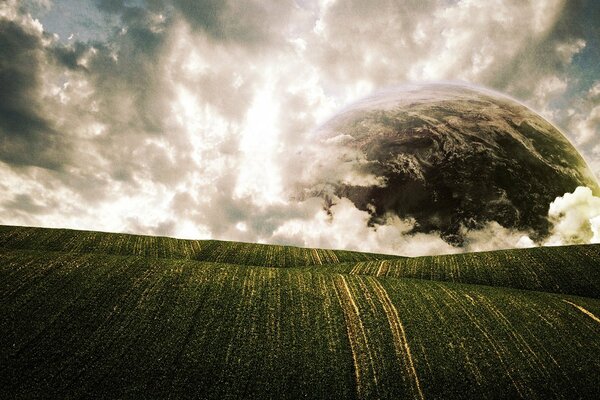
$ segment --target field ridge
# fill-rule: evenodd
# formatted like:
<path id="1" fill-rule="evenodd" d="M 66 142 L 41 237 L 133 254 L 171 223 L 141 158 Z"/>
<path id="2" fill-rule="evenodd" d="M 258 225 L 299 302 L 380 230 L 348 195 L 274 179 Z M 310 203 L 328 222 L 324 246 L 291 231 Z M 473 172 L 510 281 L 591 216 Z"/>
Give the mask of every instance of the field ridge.
<path id="1" fill-rule="evenodd" d="M 395 259 L 349 262 L 320 266 L 333 272 L 382 277 L 408 278 L 483 285 L 579 295 L 587 297 L 600 298 L 600 244 L 581 245 L 503 250 L 433 256 L 411 257 Z"/>

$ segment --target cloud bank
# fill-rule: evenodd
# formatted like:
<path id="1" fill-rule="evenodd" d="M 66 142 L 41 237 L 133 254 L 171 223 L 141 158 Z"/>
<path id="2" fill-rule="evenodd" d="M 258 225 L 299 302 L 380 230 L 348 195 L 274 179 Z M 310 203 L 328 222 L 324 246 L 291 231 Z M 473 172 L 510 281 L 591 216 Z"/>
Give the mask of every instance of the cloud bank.
<path id="1" fill-rule="evenodd" d="M 369 226 L 366 212 L 356 209 L 347 199 L 330 197 L 326 206 L 312 194 L 297 197 L 296 184 L 311 174 L 307 160 L 320 160 L 321 169 L 357 182 L 384 184 L 375 177 L 355 173 L 363 161 L 360 154 L 347 154 L 344 164 L 332 163 L 323 148 L 307 139 L 312 131 L 340 108 L 378 88 L 418 80 L 464 80 L 487 86 L 519 98 L 556 123 L 583 152 L 597 176 L 600 172 L 600 149 L 597 144 L 599 95 L 597 2 L 585 1 L 495 1 L 491 4 L 469 1 L 372 2 L 341 0 L 262 2 L 159 0 L 148 2 L 101 1 L 91 2 L 9 0 L 0 3 L 0 223 L 132 232 L 194 238 L 213 238 L 380 251 L 415 255 L 531 245 L 527 232 L 513 232 L 494 224 L 470 233 L 465 249 L 453 248 L 434 235 L 405 235 L 413 222 L 390 216 L 379 225 Z M 572 243 L 576 236 L 560 233 L 578 219 L 565 211 L 553 216 L 554 227 L 552 243 Z M 597 239 L 597 222 L 589 223 L 589 231 L 576 237 L 584 241 Z M 586 219 L 596 221 L 591 210 Z"/>

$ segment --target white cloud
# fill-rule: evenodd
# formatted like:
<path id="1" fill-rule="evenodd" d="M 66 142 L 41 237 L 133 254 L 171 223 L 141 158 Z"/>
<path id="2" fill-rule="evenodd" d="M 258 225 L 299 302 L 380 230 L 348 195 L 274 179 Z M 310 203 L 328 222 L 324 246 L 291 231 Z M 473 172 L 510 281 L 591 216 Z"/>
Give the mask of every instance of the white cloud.
<path id="1" fill-rule="evenodd" d="M 286 221 L 273 232 L 272 240 L 279 242 L 291 242 L 310 247 L 334 248 L 409 255 L 417 255 L 447 253 L 453 253 L 459 251 L 434 234 L 408 234 L 414 225 L 414 221 L 401 219 L 396 216 L 388 216 L 383 224 L 369 225 L 370 214 L 365 211 L 358 210 L 351 201 L 345 198 L 334 198 L 334 205 L 329 208 L 330 213 L 325 211 L 320 200 L 311 198 L 302 204 L 308 211 L 308 218 L 296 218 Z"/>
<path id="2" fill-rule="evenodd" d="M 586 45 L 585 40 L 579 38 L 577 39 L 571 39 L 568 41 L 557 44 L 555 48 L 561 59 L 563 63 L 568 64 L 572 62 L 573 56 L 580 52 Z"/>
<path id="3" fill-rule="evenodd" d="M 529 106 L 538 111 L 543 116 L 551 121 L 557 120 L 561 111 L 551 107 L 552 100 L 559 98 L 568 88 L 568 82 L 555 75 L 549 75 L 539 79 L 537 83 L 537 87 L 534 89 L 532 98 L 529 102 Z"/>
<path id="4" fill-rule="evenodd" d="M 558 197 L 550 204 L 548 216 L 553 225 L 550 237 L 545 241 L 544 245 L 554 245 L 596 243 L 600 242 L 598 233 L 600 228 L 600 198 L 593 195 L 591 189 L 584 187 L 579 187 L 572 193 L 566 193 L 564 196 Z"/>
<path id="5" fill-rule="evenodd" d="M 280 138 L 279 136 L 280 128 L 278 124 L 280 110 L 279 105 L 274 99 L 272 82 L 267 81 L 261 90 L 257 91 L 248 111 L 240 135 L 240 148 L 241 156 L 239 166 L 239 173 L 234 194 L 239 197 L 251 195 L 257 203 L 269 203 L 278 201 L 282 195 L 281 180 L 275 158 L 279 149 Z M 267 71 L 267 76 L 272 74 Z"/>
<path id="6" fill-rule="evenodd" d="M 323 204 L 314 199 L 304 202 L 303 206 L 307 211 L 307 215 L 302 218 L 296 218 L 286 221 L 275 230 L 271 240 L 279 242 L 291 242 L 311 247 L 336 248 L 399 254 L 410 256 L 478 251 L 486 251 L 507 248 L 520 248 L 544 245 L 550 246 L 571 244 L 600 243 L 600 197 L 595 197 L 590 189 L 585 187 L 578 187 L 575 191 L 556 198 L 549 206 L 548 217 L 552 225 L 550 236 L 537 243 L 530 238 L 530 232 L 522 231 L 506 228 L 493 221 L 478 229 L 462 230 L 466 241 L 462 247 L 454 247 L 443 241 L 438 233 L 411 233 L 415 221 L 401 219 L 396 216 L 387 216 L 381 224 L 369 224 L 370 212 L 358 210 L 351 201 L 345 198 L 334 198 L 333 203 L 328 212 L 323 208 Z"/>
<path id="7" fill-rule="evenodd" d="M 549 76 L 541 79 L 539 82 L 535 91 L 535 97 L 539 103 L 543 104 L 547 103 L 549 95 L 555 95 L 559 94 L 563 92 L 567 89 L 567 82 L 563 80 L 556 76 Z"/>
<path id="8" fill-rule="evenodd" d="M 600 131 L 600 81 L 596 81 L 581 98 L 574 102 L 568 113 L 567 122 L 568 130 L 578 144 L 590 155 L 598 162 L 598 154 L 594 151 Z M 600 170 L 596 169 L 595 173 L 599 174 Z"/>
<path id="9" fill-rule="evenodd" d="M 576 136 L 578 143 L 583 144 L 588 143 L 593 140 L 597 139 L 600 132 L 600 104 L 593 106 L 587 114 L 580 114 L 573 118 L 570 129 Z"/>
<path id="10" fill-rule="evenodd" d="M 490 221 L 482 228 L 465 232 L 465 245 L 461 250 L 466 252 L 477 251 L 488 251 L 500 249 L 515 248 L 520 248 L 535 247 L 537 244 L 529 237 L 530 233 L 506 228 L 494 221 Z"/>
<path id="11" fill-rule="evenodd" d="M 310 247 L 349 249 L 373 252 L 397 254 L 408 256 L 416 256 L 514 248 L 532 247 L 536 245 L 529 237 L 529 233 L 505 228 L 495 222 L 490 222 L 480 229 L 464 231 L 465 243 L 463 247 L 455 247 L 444 241 L 436 231 L 428 234 L 410 232 L 414 227 L 414 221 L 410 219 L 401 219 L 394 215 L 387 215 L 380 224 L 369 224 L 371 215 L 366 211 L 359 210 L 349 199 L 335 197 L 332 205 L 326 212 L 322 203 L 313 198 L 303 203 L 308 215 L 303 218 L 296 218 L 286 221 L 274 231 L 271 241 L 287 243 L 291 242 Z"/>

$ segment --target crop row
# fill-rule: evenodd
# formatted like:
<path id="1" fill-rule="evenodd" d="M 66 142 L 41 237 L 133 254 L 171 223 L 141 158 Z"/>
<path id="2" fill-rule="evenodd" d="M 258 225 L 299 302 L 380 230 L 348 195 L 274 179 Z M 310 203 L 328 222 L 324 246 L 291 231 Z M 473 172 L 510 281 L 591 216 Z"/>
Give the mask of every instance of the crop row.
<path id="1" fill-rule="evenodd" d="M 600 322 L 600 300 L 594 299 L 455 283 L 338 273 L 326 268 L 266 268 L 185 260 L 13 250 L 0 252 L 0 398 L 71 397 L 132 398 L 136 397 L 185 398 L 465 398 L 515 397 L 538 398 L 597 398 L 600 392 L 597 379 L 600 368 Z"/>

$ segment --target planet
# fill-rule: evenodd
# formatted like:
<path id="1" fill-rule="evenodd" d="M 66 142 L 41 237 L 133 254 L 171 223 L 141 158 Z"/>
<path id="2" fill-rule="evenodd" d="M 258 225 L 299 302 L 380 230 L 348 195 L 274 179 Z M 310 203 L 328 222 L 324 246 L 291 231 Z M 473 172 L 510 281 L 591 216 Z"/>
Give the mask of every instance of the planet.
<path id="1" fill-rule="evenodd" d="M 429 83 L 406 85 L 384 90 L 355 103 L 335 115 L 316 130 L 317 141 L 330 145 L 330 158 L 347 167 L 344 176 L 324 173 L 317 187 L 327 187 L 329 206 L 335 197 L 350 199 L 357 208 L 370 214 L 370 225 L 383 224 L 391 214 L 414 222 L 409 234 L 438 232 L 445 241 L 456 246 L 462 245 L 469 230 L 481 229 L 492 220 L 507 228 L 530 232 L 532 239 L 539 239 L 549 234 L 551 227 L 547 217 L 549 205 L 557 197 L 573 191 L 579 186 L 588 186 L 595 195 L 600 195 L 598 183 L 582 156 L 564 135 L 548 121 L 518 101 L 489 89 L 458 83 Z M 363 179 L 347 179 L 349 169 L 352 175 Z"/>

